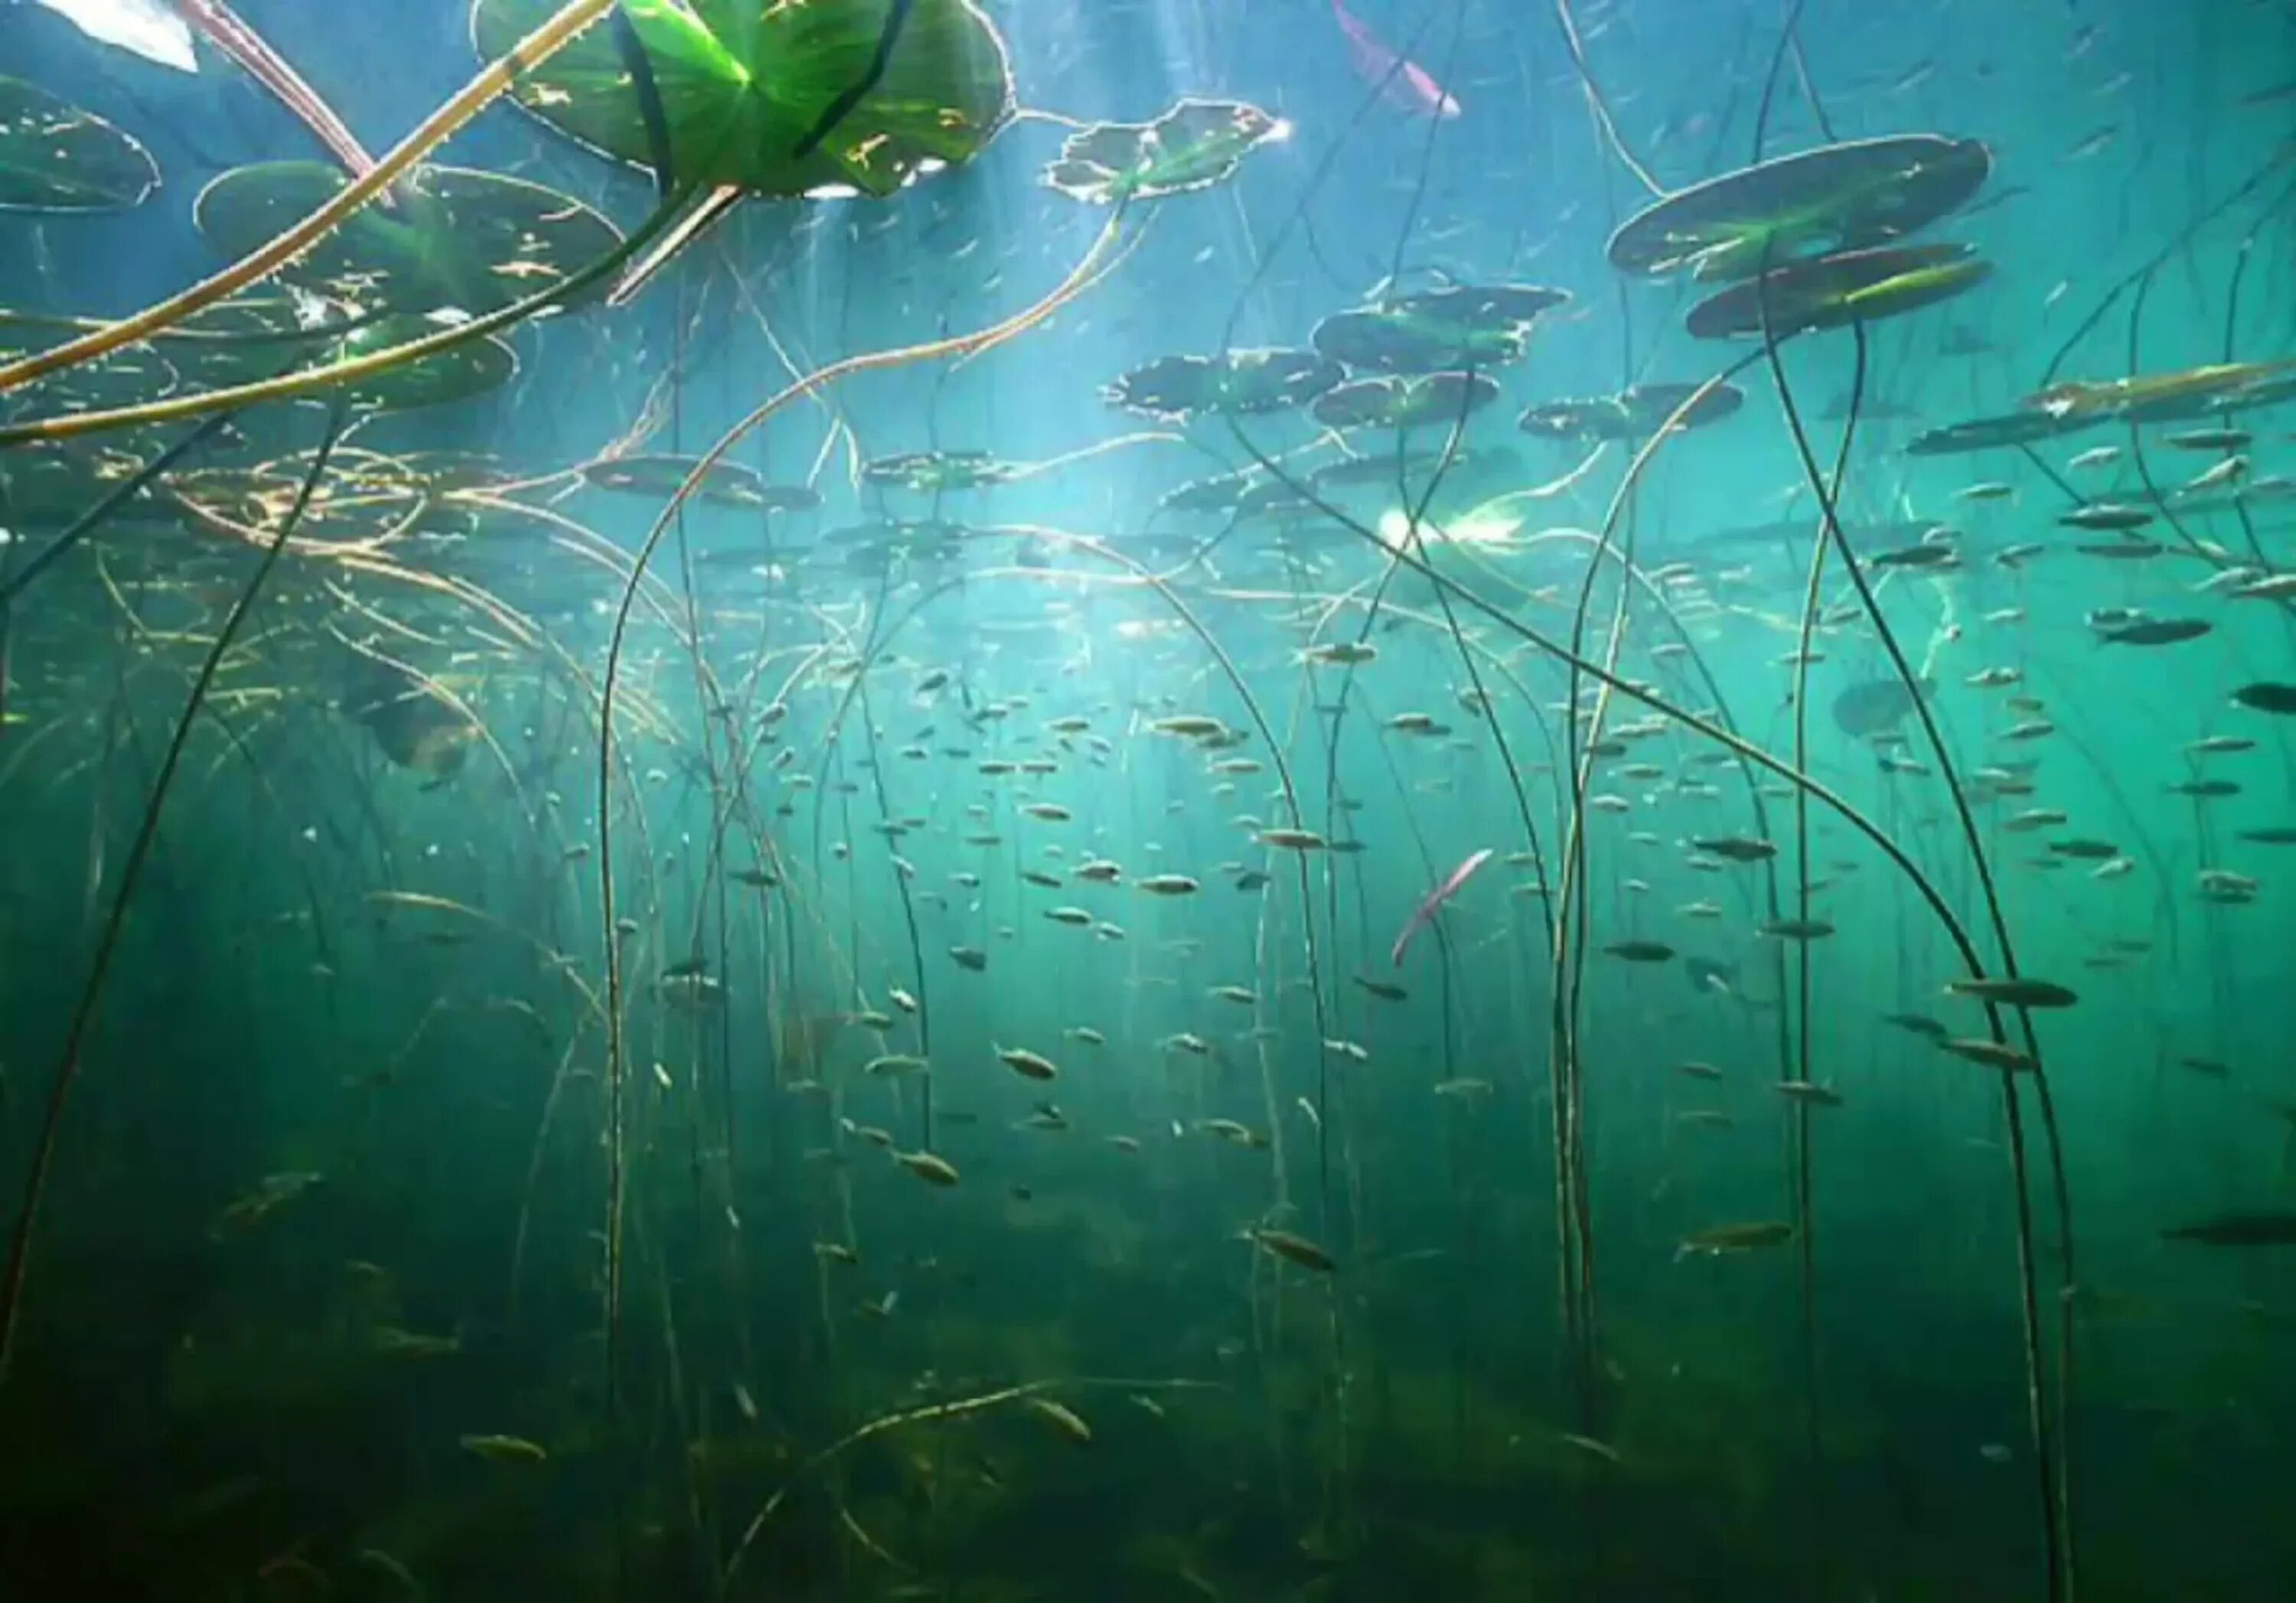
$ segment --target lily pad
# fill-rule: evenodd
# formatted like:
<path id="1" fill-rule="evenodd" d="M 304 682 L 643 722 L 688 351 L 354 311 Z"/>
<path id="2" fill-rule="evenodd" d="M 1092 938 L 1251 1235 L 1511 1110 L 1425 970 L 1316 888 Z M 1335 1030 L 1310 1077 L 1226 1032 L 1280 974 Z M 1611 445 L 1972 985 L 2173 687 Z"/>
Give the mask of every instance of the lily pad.
<path id="1" fill-rule="evenodd" d="M 1318 493 L 1370 487 L 1392 495 L 1400 478 L 1409 485 L 1423 484 L 1424 477 L 1443 467 L 1443 453 L 1439 447 L 1406 451 L 1399 465 L 1393 451 L 1379 451 L 1321 465 L 1309 473 L 1308 482 Z M 1452 452 L 1446 480 L 1456 483 L 1514 473 L 1521 465 L 1515 453 L 1505 448 L 1461 449 Z"/>
<path id="2" fill-rule="evenodd" d="M 1517 361 L 1527 352 L 1529 333 L 1538 315 L 1569 299 L 1562 291 L 1526 285 L 1450 287 L 1390 300 L 1374 307 L 1334 314 L 1316 325 L 1312 339 L 1317 351 L 1357 372 L 1420 374 L 1466 368 L 1488 368 Z"/>
<path id="3" fill-rule="evenodd" d="M 2026 398 L 2023 406 L 2064 418 L 2092 421 L 2112 419 L 2153 422 L 2187 420 L 2283 403 L 2296 397 L 2296 361 L 2271 363 L 2228 363 L 2104 381 L 2075 381 L 2058 384 Z"/>
<path id="4" fill-rule="evenodd" d="M 806 486 L 779 487 L 769 484 L 751 468 L 722 459 L 711 465 L 696 491 L 697 497 L 715 504 L 767 511 L 809 511 L 822 504 L 819 493 Z M 580 472 L 584 481 L 594 487 L 668 500 L 684 482 L 700 460 L 696 457 L 660 454 L 631 454 L 588 463 Z"/>
<path id="5" fill-rule="evenodd" d="M 1701 388 L 1687 383 L 1660 383 L 1633 387 L 1615 396 L 1551 403 L 1528 409 L 1518 421 L 1523 432 L 1545 438 L 1589 442 L 1637 439 L 1651 434 Z M 1743 405 L 1743 393 L 1734 386 L 1722 383 L 1705 394 L 1676 425 L 1678 431 L 1703 427 L 1734 415 Z"/>
<path id="6" fill-rule="evenodd" d="M 1338 364 L 1311 351 L 1283 349 L 1234 350 L 1220 357 L 1168 356 L 1128 372 L 1103 391 L 1104 400 L 1150 417 L 1180 420 L 1201 415 L 1254 415 L 1285 410 L 1306 404 L 1341 382 L 1346 373 Z"/>
<path id="7" fill-rule="evenodd" d="M 1105 205 L 1119 200 L 1149 199 L 1206 188 L 1227 179 L 1253 149 L 1287 135 L 1290 125 L 1246 102 L 1187 98 L 1152 123 L 1095 123 L 1068 136 L 1058 159 L 1044 171 L 1046 186 L 1076 199 Z"/>
<path id="8" fill-rule="evenodd" d="M 2027 408 L 2000 414 L 1972 419 L 1927 430 L 1909 442 L 1905 448 L 1908 454 L 1923 456 L 1944 455 L 2034 443 L 2094 426 L 2100 419 L 2079 415 L 2060 415 L 2038 408 Z"/>
<path id="9" fill-rule="evenodd" d="M 1230 473 L 1188 481 L 1165 493 L 1158 501 L 1160 510 L 1188 512 L 1214 512 L 1233 511 L 1241 505 L 1242 497 L 1252 487 L 1258 476 L 1245 473 Z"/>
<path id="10" fill-rule="evenodd" d="M 399 187 L 395 206 L 367 205 L 281 272 L 291 283 L 360 308 L 416 312 L 452 306 L 476 315 L 544 290 L 614 249 L 621 235 L 605 217 L 570 197 L 526 180 L 467 168 L 429 166 Z M 317 162 L 286 161 L 238 168 L 212 179 L 194 202 L 194 223 L 212 245 L 234 258 L 248 254 L 337 195 L 348 184 L 339 168 Z"/>
<path id="11" fill-rule="evenodd" d="M 1771 266 L 1816 250 L 1833 252 L 1868 249 L 1904 238 L 1965 206 L 1990 176 L 1993 159 L 1984 143 L 1936 135 L 1909 135 L 1836 143 L 1759 163 L 1672 193 L 1622 224 L 1608 243 L 1609 260 L 1623 273 L 1661 276 L 1686 269 L 1709 281 L 1743 278 L 1762 270 L 1767 250 Z"/>
<path id="12" fill-rule="evenodd" d="M 469 398 L 508 385 L 518 371 L 517 357 L 509 344 L 490 336 L 469 340 L 418 361 L 404 363 L 323 393 L 324 399 L 340 397 L 356 410 L 401 411 L 439 405 Z M 319 365 L 385 350 L 437 331 L 437 325 L 422 315 L 403 314 L 379 318 L 332 342 Z"/>
<path id="13" fill-rule="evenodd" d="M 87 215 L 130 209 L 143 201 L 159 186 L 160 172 L 149 153 L 139 143 L 108 122 L 21 79 L 0 77 L 0 210 Z"/>
<path id="14" fill-rule="evenodd" d="M 1018 474 L 1018 468 L 979 451 L 942 451 L 899 454 L 872 459 L 863 465 L 860 475 L 865 482 L 882 488 L 900 488 L 921 494 L 939 494 L 989 487 L 1009 481 Z"/>
<path id="15" fill-rule="evenodd" d="M 1499 394 L 1496 383 L 1481 374 L 1444 372 L 1418 377 L 1381 377 L 1352 380 L 1330 390 L 1316 401 L 1313 410 L 1316 420 L 1325 427 L 1341 430 L 1375 427 L 1405 429 L 1451 423 L 1487 405 Z"/>
<path id="16" fill-rule="evenodd" d="M 1779 337 L 1871 322 L 1928 307 L 1967 290 L 1991 275 L 1990 265 L 1974 257 L 1968 246 L 1949 243 L 1883 248 L 1850 251 L 1791 263 L 1754 279 L 1734 283 L 1693 307 L 1686 319 L 1687 332 L 1698 339 L 1760 338 L 1765 329 L 1765 298 L 1769 331 Z"/>
<path id="17" fill-rule="evenodd" d="M 882 198 L 934 170 L 969 160 L 990 142 L 1013 111 L 1013 84 L 1003 39 L 972 0 L 915 0 L 898 31 L 880 78 L 810 151 L 799 149 L 871 69 L 883 34 L 891 0 L 822 0 L 761 4 L 758 0 L 620 0 L 659 95 L 674 182 L 777 198 L 855 192 Z M 519 105 L 570 137 L 614 159 L 651 166 L 654 153 L 644 112 L 612 27 L 596 26 L 541 66 L 519 75 L 509 93 Z M 494 61 L 558 10 L 557 0 L 474 0 L 471 31 L 479 55 Z"/>

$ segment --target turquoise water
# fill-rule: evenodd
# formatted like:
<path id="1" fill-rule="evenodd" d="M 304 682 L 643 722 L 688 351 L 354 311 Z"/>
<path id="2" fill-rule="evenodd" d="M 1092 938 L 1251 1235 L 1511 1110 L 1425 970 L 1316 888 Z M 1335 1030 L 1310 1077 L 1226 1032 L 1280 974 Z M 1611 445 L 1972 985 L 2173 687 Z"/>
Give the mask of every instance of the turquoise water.
<path id="1" fill-rule="evenodd" d="M 2296 22 L 2285 6 L 1470 0 L 1086 4 L 629 0 L 474 93 L 450 140 L 398 148 L 553 7 L 418 0 L 347 12 L 249 0 L 238 20 L 112 4 L 0 9 L 0 1552 L 9 1598 L 1010 1599 L 2286 1599 L 2296 1587 L 2286 1519 L 2296 1182 L 2283 863 L 2296 847 L 2290 480 L 2296 469 Z M 242 261 L 381 159 L 382 195 L 303 254 L 132 331 L 106 328 Z M 731 211 L 656 260 L 716 193 Z"/>

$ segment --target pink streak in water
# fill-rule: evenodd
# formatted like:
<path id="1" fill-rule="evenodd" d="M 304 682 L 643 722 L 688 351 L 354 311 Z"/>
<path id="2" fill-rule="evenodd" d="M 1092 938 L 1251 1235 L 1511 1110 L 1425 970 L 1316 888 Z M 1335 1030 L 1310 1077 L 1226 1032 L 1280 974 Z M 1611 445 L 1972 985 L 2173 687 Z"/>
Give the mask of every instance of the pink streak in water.
<path id="1" fill-rule="evenodd" d="M 1406 951 L 1414 936 L 1493 855 L 1493 848 L 1482 848 L 1471 855 L 1441 883 L 1428 894 L 1404 926 L 1394 942 L 1390 954 L 1393 966 L 1401 967 Z"/>
<path id="2" fill-rule="evenodd" d="M 1337 0 L 1330 0 L 1334 18 L 1346 37 L 1357 73 L 1368 82 L 1382 86 L 1383 97 L 1410 113 L 1447 119 L 1460 116 L 1463 109 L 1458 102 L 1417 63 L 1398 56 Z"/>

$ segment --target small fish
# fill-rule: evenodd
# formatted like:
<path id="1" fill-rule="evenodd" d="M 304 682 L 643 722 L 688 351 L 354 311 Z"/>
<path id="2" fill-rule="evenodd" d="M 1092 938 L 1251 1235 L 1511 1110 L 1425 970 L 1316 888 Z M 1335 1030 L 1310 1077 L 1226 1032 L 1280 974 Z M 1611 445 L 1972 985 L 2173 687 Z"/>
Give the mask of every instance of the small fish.
<path id="1" fill-rule="evenodd" d="M 1965 978 L 1948 981 L 1945 988 L 1948 994 L 1965 996 L 1991 1003 L 2030 1009 L 2052 1009 L 2070 1007 L 2078 1002 L 2077 994 L 2062 986 L 2029 977 Z"/>
<path id="2" fill-rule="evenodd" d="M 929 1151 L 921 1150 L 894 1154 L 896 1161 L 931 1184 L 944 1188 L 958 1185 L 961 1177 L 955 1167 L 945 1159 Z"/>
<path id="3" fill-rule="evenodd" d="M 2226 1247 L 2296 1246 L 2296 1210 L 2275 1209 L 2225 1213 L 2189 1224 L 2162 1231 L 2162 1239 Z"/>
<path id="4" fill-rule="evenodd" d="M 1246 1232 L 1247 1237 L 1265 1251 L 1306 1268 L 1323 1273 L 1335 1273 L 1339 1264 L 1323 1247 L 1291 1231 L 1269 1228 L 1257 1228 Z"/>
<path id="5" fill-rule="evenodd" d="M 960 945 L 951 947 L 947 954 L 959 967 L 973 972 L 984 971 L 988 964 L 987 954 L 980 949 Z"/>
<path id="6" fill-rule="evenodd" d="M 924 1058 L 914 1054 L 890 1053 L 873 1058 L 865 1064 L 863 1073 L 874 1077 L 904 1076 L 929 1072 L 929 1064 Z"/>
<path id="7" fill-rule="evenodd" d="M 1026 1049 L 1007 1049 L 997 1047 L 995 1051 L 1001 1061 L 1024 1077 L 1038 1080 L 1050 1080 L 1057 1077 L 1058 1068 L 1052 1061 L 1039 1054 Z"/>
<path id="8" fill-rule="evenodd" d="M 1748 837 L 1694 838 L 1690 844 L 1701 852 L 1734 863 L 1749 863 L 1770 860 L 1777 855 L 1777 846 L 1770 840 Z"/>
<path id="9" fill-rule="evenodd" d="M 530 1464 L 545 1462 L 548 1457 L 547 1452 L 537 1443 L 519 1436 L 496 1434 L 466 1434 L 459 1438 L 459 1445 L 465 1451 L 495 1462 Z"/>
<path id="10" fill-rule="evenodd" d="M 1775 1083 L 1774 1088 L 1778 1093 L 1791 1100 L 1813 1106 L 1839 1107 L 1842 1105 L 1841 1096 L 1829 1086 L 1811 1082 L 1797 1080 L 1784 1080 Z"/>
<path id="11" fill-rule="evenodd" d="M 2232 699 L 2237 705 L 2257 711 L 2277 716 L 2296 716 L 2296 684 L 2270 682 L 2259 682 L 2243 687 L 2234 692 Z"/>
<path id="12" fill-rule="evenodd" d="M 1756 934 L 1767 937 L 1785 940 L 1806 941 L 1825 938 L 1835 933 L 1835 926 L 1824 920 L 1781 919 L 1764 922 L 1757 926 Z"/>
<path id="13" fill-rule="evenodd" d="M 1073 1042 L 1097 1047 L 1105 1044 L 1105 1037 L 1099 1030 L 1087 1026 L 1072 1026 L 1063 1031 L 1063 1037 Z"/>
<path id="14" fill-rule="evenodd" d="M 1745 1252 L 1780 1245 L 1792 1239 L 1793 1232 L 1792 1224 L 1779 1220 L 1721 1225 L 1697 1231 L 1684 1239 L 1677 1251 L 1677 1257 L 1694 1255 L 1718 1255 Z"/>
<path id="15" fill-rule="evenodd" d="M 1984 1066 L 2009 1072 L 2030 1072 L 2038 1067 L 2036 1061 L 2021 1051 L 1983 1038 L 1947 1038 L 1937 1043 L 1942 1050 Z"/>
<path id="16" fill-rule="evenodd" d="M 1352 975 L 1351 981 L 1369 994 L 1382 1001 L 1399 1002 L 1408 1000 L 1406 988 L 1399 985 L 1359 975 Z"/>
<path id="17" fill-rule="evenodd" d="M 1627 961 L 1640 963 L 1660 963 L 1669 961 L 1675 954 L 1675 948 L 1660 942 L 1644 939 L 1633 939 L 1607 945 L 1603 950 L 1609 954 Z"/>
<path id="18" fill-rule="evenodd" d="M 1165 896 L 1181 896 L 1195 894 L 1200 888 L 1199 881 L 1189 876 L 1175 873 L 1150 875 L 1136 881 L 1136 888 L 1147 893 Z"/>
<path id="19" fill-rule="evenodd" d="M 1093 1434 L 1088 1425 L 1079 1415 L 1058 1402 L 1041 1396 L 1030 1396 L 1025 1400 L 1026 1406 L 1054 1426 L 1067 1438 L 1080 1445 L 1089 1444 L 1093 1439 Z"/>

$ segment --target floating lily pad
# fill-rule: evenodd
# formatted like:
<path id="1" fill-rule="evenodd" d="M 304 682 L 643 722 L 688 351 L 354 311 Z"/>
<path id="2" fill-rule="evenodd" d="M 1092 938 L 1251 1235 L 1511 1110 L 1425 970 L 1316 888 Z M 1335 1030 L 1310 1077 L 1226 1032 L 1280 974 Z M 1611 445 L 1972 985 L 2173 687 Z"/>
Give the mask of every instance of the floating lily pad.
<path id="1" fill-rule="evenodd" d="M 1374 427 L 1406 429 L 1451 423 L 1483 406 L 1497 396 L 1498 385 L 1481 374 L 1444 372 L 1418 377 L 1383 377 L 1351 380 L 1327 392 L 1314 404 L 1314 418 L 1325 427 L 1341 430 Z"/>
<path id="2" fill-rule="evenodd" d="M 1529 333 L 1538 315 L 1569 299 L 1562 291 L 1529 285 L 1455 286 L 1388 300 L 1375 307 L 1338 313 L 1321 321 L 1312 337 L 1317 352 L 1357 372 L 1420 374 L 1466 368 L 1487 368 L 1518 361 L 1527 350 Z"/>
<path id="3" fill-rule="evenodd" d="M 98 446 L 74 442 L 60 446 L 10 453 L 0 460 L 0 529 L 29 530 L 68 527 L 122 480 L 132 477 L 144 466 L 144 458 L 120 451 L 113 440 Z M 173 521 L 174 511 L 164 487 L 148 487 L 113 513 L 113 521 Z"/>
<path id="4" fill-rule="evenodd" d="M 1819 249 L 1830 252 L 1868 249 L 1901 239 L 1965 206 L 1992 171 L 1991 154 L 1982 143 L 1933 135 L 1911 135 L 1835 143 L 1738 169 L 1669 195 L 1620 225 L 1608 245 L 1609 259 L 1622 272 L 1660 276 L 1689 268 L 1704 280 L 1741 279 L 1762 270 L 1766 249 L 1772 265 Z"/>
<path id="5" fill-rule="evenodd" d="M 821 505 L 819 493 L 806 486 L 780 487 L 770 485 L 757 471 L 740 463 L 721 460 L 710 465 L 695 493 L 700 499 L 720 505 L 769 511 L 808 511 Z M 666 500 L 675 494 L 701 459 L 697 457 L 660 454 L 631 454 L 588 463 L 582 470 L 582 478 L 594 487 Z"/>
<path id="6" fill-rule="evenodd" d="M 324 399 L 340 398 L 357 410 L 403 411 L 444 405 L 469 398 L 506 386 L 518 372 L 517 357 L 507 343 L 492 336 L 469 340 L 418 361 L 406 362 L 321 394 Z M 372 355 L 439 331 L 438 325 L 424 316 L 402 314 L 379 318 L 330 343 L 319 364 Z"/>
<path id="7" fill-rule="evenodd" d="M 1392 451 L 1381 451 L 1321 465 L 1309 473 L 1308 482 L 1318 493 L 1368 487 L 1392 494 L 1400 477 L 1406 483 L 1417 485 L 1444 464 L 1443 452 L 1438 447 L 1406 451 L 1399 465 Z M 1454 483 L 1514 472 L 1521 465 L 1515 452 L 1503 448 L 1462 449 L 1453 452 L 1446 472 L 1447 481 Z"/>
<path id="8" fill-rule="evenodd" d="M 2062 383 L 2026 398 L 2025 407 L 2084 423 L 2111 419 L 2155 422 L 2185 421 L 2276 405 L 2296 398 L 2296 362 L 2210 364 L 2168 373 L 2102 381 Z"/>
<path id="9" fill-rule="evenodd" d="M 1552 403 L 1528 409 L 1518 421 L 1523 432 L 1545 438 L 1585 441 L 1638 439 L 1651 434 L 1701 388 L 1687 383 L 1660 383 L 1630 388 L 1616 396 Z M 1735 414 L 1743 404 L 1743 393 L 1734 386 L 1721 383 L 1706 393 L 1676 425 L 1680 431 L 1702 427 Z"/>
<path id="10" fill-rule="evenodd" d="M 959 492 L 993 487 L 1008 481 L 1018 474 L 1018 466 L 996 460 L 986 453 L 973 450 L 897 454 L 873 459 L 862 465 L 861 475 L 865 481 L 880 487 L 900 488 L 921 494 Z"/>
<path id="11" fill-rule="evenodd" d="M 1968 247 L 1957 244 L 1929 244 L 1856 250 L 1796 262 L 1726 288 L 1692 308 L 1685 325 L 1693 337 L 1702 339 L 1760 338 L 1765 331 L 1764 303 L 1767 295 L 1768 330 L 1777 337 L 1840 327 L 1918 310 L 1961 293 L 1990 276 L 1991 265 L 1975 258 Z"/>
<path id="12" fill-rule="evenodd" d="M 395 206 L 368 205 L 281 271 L 289 282 L 356 307 L 414 312 L 452 306 L 476 315 L 544 290 L 614 249 L 621 235 L 603 217 L 573 199 L 525 180 L 473 169 L 429 166 L 399 187 Z M 336 196 L 348 182 L 339 169 L 325 163 L 287 161 L 238 168 L 212 179 L 194 202 L 194 222 L 209 242 L 229 257 L 245 256 Z"/>
<path id="13" fill-rule="evenodd" d="M 1205 188 L 1227 179 L 1253 148 L 1286 135 L 1289 125 L 1245 102 L 1188 98 L 1152 123 L 1099 123 L 1077 131 L 1064 141 L 1060 157 L 1045 170 L 1046 185 L 1075 199 L 1103 204 L 1128 199 L 1150 199 Z"/>
<path id="14" fill-rule="evenodd" d="M 1162 358 L 1127 372 L 1103 391 L 1104 400 L 1148 416 L 1179 420 L 1199 415 L 1253 415 L 1284 410 L 1307 404 L 1341 382 L 1346 375 L 1341 366 L 1310 351 L 1283 349 L 1234 350 L 1220 357 L 1178 356 Z"/>
<path id="15" fill-rule="evenodd" d="M 957 560 L 974 531 L 960 524 L 929 519 L 911 520 L 886 519 L 840 528 L 824 536 L 816 549 L 820 557 L 856 574 L 874 577 L 902 564 L 937 565 Z"/>
<path id="16" fill-rule="evenodd" d="M 889 0 L 828 0 L 760 4 L 758 0 L 621 0 L 658 93 L 675 181 L 780 198 L 854 192 L 882 198 L 929 172 L 969 160 L 988 143 L 1013 110 L 1013 85 L 1003 40 L 972 0 L 915 0 L 898 31 L 881 77 L 809 153 L 798 149 L 870 70 L 883 35 Z M 654 154 L 644 113 L 611 26 L 594 27 L 542 66 L 520 73 L 509 93 L 518 104 L 575 141 L 622 161 L 651 166 Z M 559 9 L 557 0 L 474 0 L 472 35 L 480 56 L 494 61 Z"/>
<path id="17" fill-rule="evenodd" d="M 0 211 L 88 214 L 126 210 L 141 203 L 157 188 L 160 176 L 150 154 L 138 142 L 104 120 L 21 79 L 0 77 Z"/>
<path id="18" fill-rule="evenodd" d="M 1214 476 L 1185 483 L 1163 494 L 1158 503 L 1162 510 L 1192 512 L 1217 512 L 1235 511 L 1255 481 L 1254 474 L 1236 473 Z"/>
<path id="19" fill-rule="evenodd" d="M 2086 416 L 2060 416 L 2035 407 L 1970 420 L 1927 430 L 1909 442 L 1905 448 L 1908 454 L 1925 456 L 1944 455 L 2033 443 L 2091 427 L 2100 420 Z"/>

